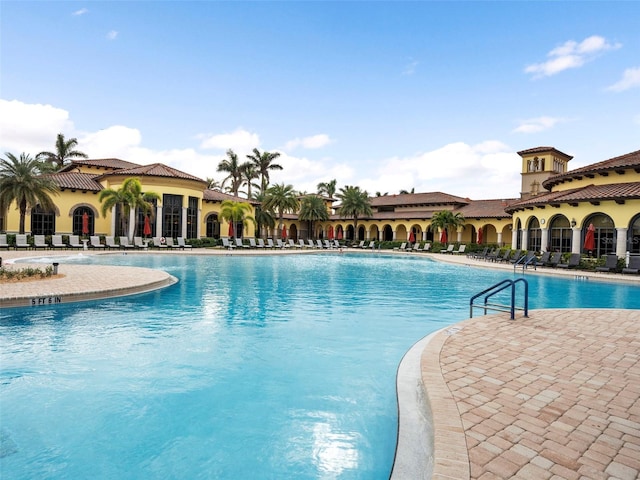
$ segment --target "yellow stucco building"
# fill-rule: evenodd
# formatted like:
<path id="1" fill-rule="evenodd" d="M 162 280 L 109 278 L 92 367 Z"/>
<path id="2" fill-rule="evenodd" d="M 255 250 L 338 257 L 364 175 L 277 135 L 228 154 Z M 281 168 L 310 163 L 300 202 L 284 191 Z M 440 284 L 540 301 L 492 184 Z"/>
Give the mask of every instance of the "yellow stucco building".
<path id="1" fill-rule="evenodd" d="M 434 214 L 443 210 L 459 213 L 465 218 L 465 224 L 455 232 L 449 232 L 448 242 L 507 245 L 525 250 L 582 253 L 587 228 L 593 223 L 596 242 L 592 255 L 640 253 L 640 150 L 574 170 L 569 169 L 570 156 L 552 147 L 538 147 L 518 152 L 522 160 L 520 192 L 518 198 L 473 200 L 440 192 L 388 195 L 370 198 L 373 215 L 359 219 L 356 232 L 351 218 L 342 218 L 333 207 L 334 199 L 323 197 L 330 215 L 329 222 L 315 222 L 311 232 L 307 222 L 300 221 L 295 213 L 284 217 L 288 238 L 335 238 L 352 241 L 438 241 L 441 233 L 432 229 L 431 220 Z M 98 193 L 105 188 L 118 189 L 126 178 L 135 177 L 141 180 L 143 192 L 155 192 L 159 197 L 151 223 L 152 236 L 195 238 L 218 238 L 230 236 L 229 225 L 219 217 L 223 200 L 244 201 L 248 200 L 208 189 L 204 180 L 162 164 L 142 165 L 117 159 L 76 160 L 52 177 L 61 189 L 53 198 L 56 207 L 54 212 L 44 212 L 37 206 L 27 212 L 26 229 L 29 234 L 82 234 L 82 215 L 88 214 L 90 235 L 142 235 L 144 220 L 143 212 L 131 212 L 127 232 L 123 232 L 117 208 L 102 216 Z M 14 233 L 18 231 L 19 214 L 13 205 L 7 212 L 0 212 L 0 231 Z M 257 234 L 253 222 L 245 222 L 233 236 L 252 237 Z M 278 237 L 281 233 L 276 229 L 266 233 L 271 237 Z"/>

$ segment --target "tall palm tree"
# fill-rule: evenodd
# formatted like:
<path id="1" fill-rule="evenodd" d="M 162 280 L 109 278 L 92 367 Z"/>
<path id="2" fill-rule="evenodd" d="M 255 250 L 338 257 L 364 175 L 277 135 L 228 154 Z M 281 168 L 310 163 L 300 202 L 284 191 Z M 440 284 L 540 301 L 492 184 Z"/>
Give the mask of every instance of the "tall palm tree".
<path id="1" fill-rule="evenodd" d="M 341 218 L 348 218 L 350 217 L 354 219 L 354 235 L 356 235 L 357 229 L 358 219 L 363 216 L 372 216 L 373 214 L 369 197 L 367 192 L 362 190 L 357 186 L 347 186 L 341 189 L 337 196 L 341 201 L 338 212 Z"/>
<path id="2" fill-rule="evenodd" d="M 298 197 L 292 185 L 287 185 L 283 184 L 275 184 L 267 189 L 267 195 L 263 207 L 266 209 L 277 213 L 279 221 L 278 227 L 281 231 L 283 223 L 283 218 L 285 213 L 293 213 L 297 212 L 299 205 Z"/>
<path id="3" fill-rule="evenodd" d="M 206 177 L 206 181 L 208 185 L 207 189 L 214 190 L 220 191 L 222 188 L 222 184 L 217 180 L 211 177 Z"/>
<path id="4" fill-rule="evenodd" d="M 250 162 L 246 162 L 241 165 L 241 187 L 246 185 L 247 189 L 246 193 L 248 198 L 252 198 L 252 187 L 259 188 L 261 187 L 252 181 L 260 177 L 260 175 L 257 169 L 256 165 Z"/>
<path id="5" fill-rule="evenodd" d="M 68 160 L 75 158 L 88 158 L 88 155 L 83 152 L 74 149 L 78 146 L 78 142 L 76 138 L 71 138 L 66 141 L 64 134 L 60 133 L 57 136 L 55 146 L 55 152 L 44 151 L 37 154 L 35 159 L 46 161 L 53 165 L 56 165 L 58 169 L 62 168 Z"/>
<path id="6" fill-rule="evenodd" d="M 325 221 L 329 220 L 329 213 L 323 199 L 315 195 L 308 195 L 303 197 L 300 204 L 299 220 L 309 222 L 309 231 L 314 232 L 315 231 L 313 227 L 315 221 Z"/>
<path id="7" fill-rule="evenodd" d="M 336 192 L 337 188 L 337 183 L 336 178 L 328 182 L 320 182 L 317 186 L 317 190 L 318 194 L 325 195 L 328 197 L 333 198 Z"/>
<path id="8" fill-rule="evenodd" d="M 415 192 L 415 187 L 413 187 L 410 191 L 403 189 L 402 188 L 399 192 L 399 194 L 414 194 Z"/>
<path id="9" fill-rule="evenodd" d="M 457 230 L 457 228 L 465 224 L 465 220 L 462 214 L 458 212 L 454 214 L 452 211 L 447 210 L 443 210 L 434 214 L 431 220 L 431 226 L 440 229 L 440 231 L 447 230 L 447 238 L 449 238 L 449 230 Z"/>
<path id="10" fill-rule="evenodd" d="M 263 206 L 268 194 L 260 192 L 261 193 L 255 194 L 253 199 L 260 203 L 255 206 L 255 217 L 257 233 L 258 236 L 264 237 L 267 229 L 273 229 L 275 226 L 275 220 L 272 212 L 267 209 Z"/>
<path id="11" fill-rule="evenodd" d="M 11 204 L 15 201 L 20 214 L 19 221 L 19 234 L 25 234 L 25 220 L 27 210 L 38 205 L 45 211 L 51 211 L 55 209 L 55 205 L 50 195 L 58 194 L 59 188 L 50 177 L 41 175 L 41 161 L 31 158 L 29 154 L 22 153 L 19 158 L 7 151 L 5 159 L 0 160 L 0 212 L 6 212 Z"/>
<path id="12" fill-rule="evenodd" d="M 147 192 L 143 193 L 140 181 L 136 176 L 125 179 L 119 189 L 104 189 L 99 194 L 99 201 L 102 203 L 101 212 L 105 218 L 115 205 L 119 209 L 120 219 L 120 231 L 128 235 L 129 217 L 131 211 L 140 208 L 146 213 L 153 211 L 153 200 L 160 199 L 159 195 L 153 192 Z"/>
<path id="13" fill-rule="evenodd" d="M 246 220 L 252 220 L 255 224 L 255 219 L 247 213 L 251 211 L 251 205 L 247 202 L 238 202 L 230 200 L 224 200 L 221 204 L 221 209 L 220 214 L 222 218 L 233 225 L 234 236 L 237 236 L 237 224 Z"/>
<path id="14" fill-rule="evenodd" d="M 241 164 L 239 163 L 237 154 L 230 148 L 226 153 L 228 158 L 219 162 L 217 169 L 218 172 L 225 172 L 229 175 L 223 180 L 222 185 L 229 181 L 231 182 L 230 191 L 236 198 L 242 182 L 242 170 L 247 162 Z"/>
<path id="15" fill-rule="evenodd" d="M 253 155 L 247 155 L 247 157 L 258 169 L 261 179 L 260 187 L 262 192 L 266 192 L 270 180 L 269 171 L 274 170 L 281 170 L 284 168 L 280 165 L 272 162 L 280 156 L 280 152 L 275 152 L 273 153 L 265 151 L 261 153 L 257 148 L 253 148 Z"/>

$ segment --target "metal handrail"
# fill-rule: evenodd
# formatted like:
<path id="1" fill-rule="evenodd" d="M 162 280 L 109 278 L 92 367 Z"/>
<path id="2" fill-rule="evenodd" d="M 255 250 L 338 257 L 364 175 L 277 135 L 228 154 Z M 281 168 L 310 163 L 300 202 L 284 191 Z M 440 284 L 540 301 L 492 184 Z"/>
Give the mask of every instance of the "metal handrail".
<path id="1" fill-rule="evenodd" d="M 485 315 L 488 310 L 492 310 L 505 311 L 508 307 L 510 314 L 510 319 L 515 320 L 515 310 L 523 310 L 524 314 L 524 317 L 528 317 L 528 281 L 520 277 L 519 279 L 513 280 L 506 279 L 501 281 L 473 296 L 470 300 L 470 318 L 473 318 L 473 308 L 478 307 L 483 308 Z M 488 303 L 489 298 L 506 289 L 511 287 L 511 300 L 510 305 L 492 304 Z M 516 284 L 520 282 L 524 284 L 524 308 L 519 308 L 515 306 L 515 292 Z M 474 300 L 482 296 L 485 295 L 483 305 L 474 305 Z"/>
<path id="2" fill-rule="evenodd" d="M 524 255 L 514 263 L 514 273 L 518 265 L 522 265 L 523 272 L 529 265 L 533 264 L 535 269 L 537 270 L 537 259 L 535 255 L 530 258 L 527 261 L 527 257 L 528 256 Z"/>

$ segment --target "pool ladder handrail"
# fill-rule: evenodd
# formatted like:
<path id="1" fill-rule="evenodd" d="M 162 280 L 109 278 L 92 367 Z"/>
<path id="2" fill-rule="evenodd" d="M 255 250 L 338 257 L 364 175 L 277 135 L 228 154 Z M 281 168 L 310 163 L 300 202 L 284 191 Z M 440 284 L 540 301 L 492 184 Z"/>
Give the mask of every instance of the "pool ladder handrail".
<path id="1" fill-rule="evenodd" d="M 470 318 L 473 318 L 473 308 L 483 308 L 485 316 L 488 310 L 506 312 L 510 312 L 510 319 L 515 320 L 515 310 L 523 311 L 524 317 L 528 317 L 528 281 L 523 278 L 515 279 L 517 280 L 504 279 L 470 298 Z M 510 287 L 511 289 L 511 300 L 510 305 L 497 304 L 489 303 L 488 300 L 494 295 Z M 524 307 L 516 307 L 515 302 L 515 296 L 516 284 L 520 282 L 524 284 Z M 474 300 L 485 295 L 483 305 L 474 305 Z"/>
<path id="2" fill-rule="evenodd" d="M 514 263 L 514 272 L 515 272 L 518 265 L 522 266 L 523 273 L 527 267 L 532 264 L 533 264 L 534 268 L 534 270 L 537 270 L 537 259 L 534 254 L 534 256 L 527 260 L 526 255 L 524 255 Z"/>

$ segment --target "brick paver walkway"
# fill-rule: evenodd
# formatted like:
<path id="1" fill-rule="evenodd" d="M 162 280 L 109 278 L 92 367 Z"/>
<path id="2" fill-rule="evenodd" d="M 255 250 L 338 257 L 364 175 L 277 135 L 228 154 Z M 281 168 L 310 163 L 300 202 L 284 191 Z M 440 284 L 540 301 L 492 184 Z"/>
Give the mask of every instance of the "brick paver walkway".
<path id="1" fill-rule="evenodd" d="M 434 426 L 434 478 L 513 479 L 636 479 L 640 477 L 640 310 L 536 310 L 528 317 L 512 321 L 500 314 L 468 320 L 438 334 L 425 350 L 422 357 L 422 376 L 433 414 Z"/>

